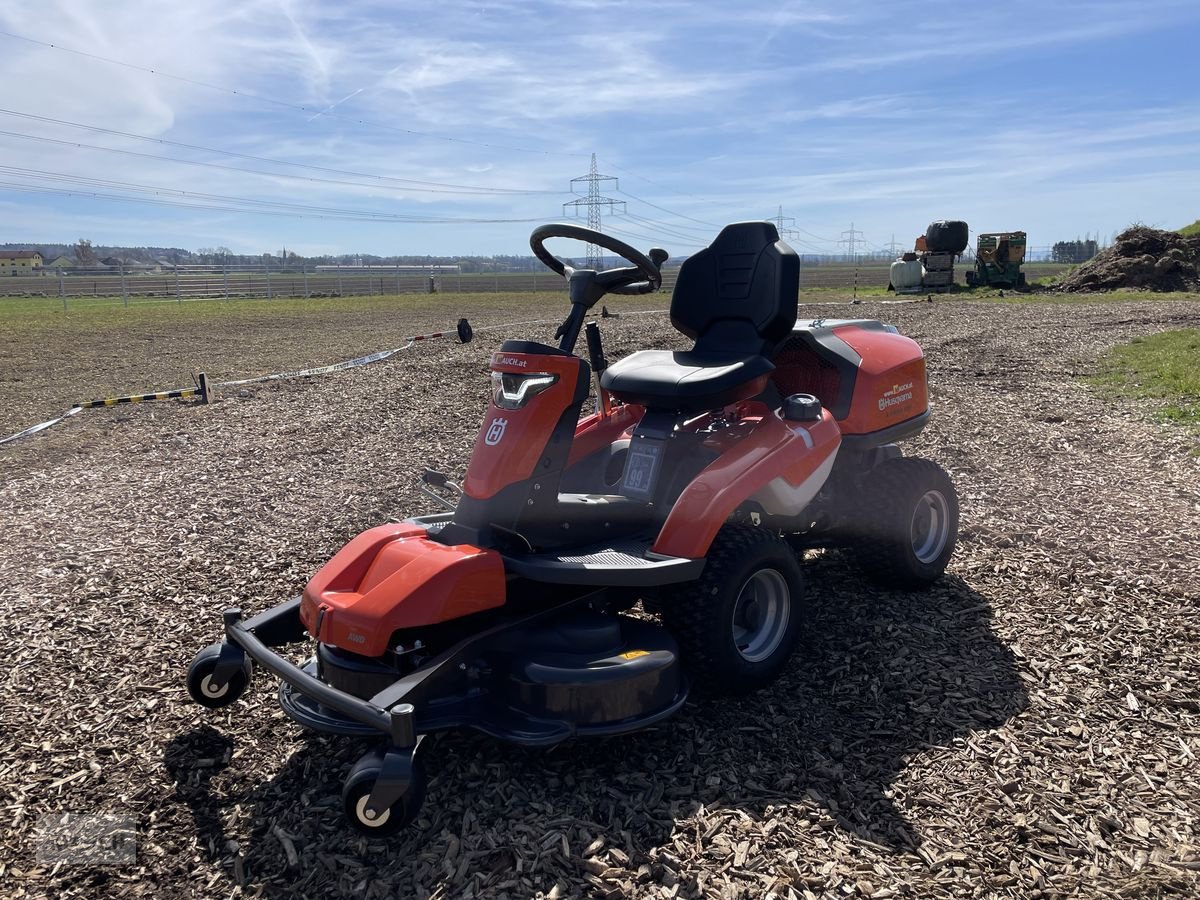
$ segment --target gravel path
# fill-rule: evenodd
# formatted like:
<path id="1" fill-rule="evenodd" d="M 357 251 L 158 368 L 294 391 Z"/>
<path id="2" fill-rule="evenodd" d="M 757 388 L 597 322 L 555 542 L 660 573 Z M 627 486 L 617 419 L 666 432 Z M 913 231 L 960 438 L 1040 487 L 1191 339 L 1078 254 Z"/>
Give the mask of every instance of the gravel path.
<path id="1" fill-rule="evenodd" d="M 1151 423 L 1145 404 L 1079 384 L 1103 348 L 1149 331 L 1200 325 L 1200 304 L 1168 301 L 1100 305 L 864 304 L 853 312 L 894 322 L 926 347 L 935 406 L 932 425 L 905 448 L 946 465 L 963 497 L 963 539 L 946 579 L 926 594 L 878 591 L 832 553 L 806 562 L 815 620 L 800 652 L 776 686 L 739 703 L 698 702 L 653 731 L 531 753 L 466 733 L 438 737 L 429 748 L 430 791 L 418 825 L 390 843 L 351 834 L 340 821 L 340 780 L 364 747 L 348 740 L 306 736 L 279 712 L 266 677 L 232 710 L 208 712 L 188 702 L 181 677 L 193 652 L 216 637 L 223 606 L 258 610 L 297 593 L 313 570 L 359 530 L 427 507 L 409 484 L 423 465 L 462 469 L 485 401 L 487 354 L 504 334 L 488 333 L 470 346 L 427 344 L 379 365 L 312 380 L 249 388 L 206 408 L 177 403 L 88 412 L 34 439 L 0 448 L 0 602 L 10 655 L 0 719 L 0 796 L 8 826 L 0 840 L 0 892 L 6 896 L 735 897 L 1163 896 L 1197 891 L 1200 727 L 1200 467 L 1195 438 Z M 38 817 L 67 810 L 136 816 L 137 864 L 110 868 L 38 865 L 34 855 Z M 663 317 L 649 316 L 605 321 L 608 355 L 679 342 Z"/>

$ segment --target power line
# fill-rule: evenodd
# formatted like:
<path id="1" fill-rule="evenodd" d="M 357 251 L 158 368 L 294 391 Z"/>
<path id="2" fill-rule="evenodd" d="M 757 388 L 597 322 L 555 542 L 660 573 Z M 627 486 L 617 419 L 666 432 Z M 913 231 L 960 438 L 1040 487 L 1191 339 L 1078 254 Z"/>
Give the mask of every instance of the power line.
<path id="1" fill-rule="evenodd" d="M 701 241 L 697 236 L 685 233 L 663 223 L 641 217 L 627 211 L 624 215 L 620 217 L 619 221 L 627 220 L 658 232 L 664 236 L 692 243 Z"/>
<path id="2" fill-rule="evenodd" d="M 665 190 L 670 190 L 665 185 L 639 174 L 630 171 L 614 164 L 609 163 L 611 168 Z M 713 206 L 719 206 L 722 205 L 710 199 L 704 198 L 685 192 L 679 192 L 678 196 L 691 198 Z"/>
<path id="3" fill-rule="evenodd" d="M 585 198 L 569 201 L 563 204 L 564 213 L 579 216 L 581 209 L 586 209 L 588 228 L 598 232 L 602 231 L 602 210 L 606 208 L 612 214 L 619 205 L 624 212 L 625 202 L 600 195 L 600 187 L 602 183 L 611 181 L 619 192 L 618 178 L 598 174 L 596 156 L 592 153 L 589 174 L 571 179 L 572 193 L 576 191 L 576 186 L 586 184 L 588 193 Z M 595 244 L 587 243 L 586 266 L 597 271 L 601 269 L 602 261 L 601 248 Z"/>
<path id="4" fill-rule="evenodd" d="M 532 191 L 520 189 L 492 188 L 486 186 L 466 185 L 396 177 L 294 162 L 147 136 L 92 125 L 0 108 L 0 114 L 46 123 L 97 132 L 156 144 L 209 153 L 277 165 L 350 176 L 368 178 L 408 185 L 414 185 L 470 191 L 493 192 L 500 194 L 551 194 L 562 193 L 553 191 Z"/>
<path id="5" fill-rule="evenodd" d="M 172 195 L 189 204 L 189 208 L 211 208 L 232 209 L 228 204 L 242 204 L 233 211 L 256 212 L 261 209 L 319 215 L 325 218 L 344 218 L 362 221 L 389 221 L 428 224 L 487 224 L 533 222 L 541 219 L 482 218 L 474 217 L 440 217 L 395 213 L 387 213 L 338 207 L 325 207 L 190 191 L 114 180 L 93 178 L 64 173 L 5 166 L 0 166 L 0 172 L 15 177 L 121 190 L 126 192 L 156 195 L 155 199 L 161 201 L 161 195 Z M 217 208 L 199 205 L 199 201 L 225 204 Z M 105 199 L 142 199 L 123 197 L 119 195 L 105 195 Z M 44 185 L 21 185 L 16 185 L 44 189 Z"/>
<path id="6" fill-rule="evenodd" d="M 502 189 L 488 190 L 437 188 L 348 181 L 277 172 L 270 172 L 196 160 L 189 160 L 134 151 L 100 146 L 30 134 L 0 130 L 0 135 L 79 149 L 83 149 L 196 167 L 213 168 L 228 171 L 271 178 L 294 180 L 309 183 L 361 187 L 417 193 L 428 193 L 463 196 L 502 196 L 534 194 L 559 194 L 563 192 Z"/>
<path id="7" fill-rule="evenodd" d="M 615 226 L 610 223 L 607 232 L 632 242 L 640 240 L 645 241 L 654 246 L 661 245 L 661 235 L 649 235 L 620 226 Z M 685 241 L 680 244 L 685 248 L 703 248 L 707 244 L 695 241 Z M 672 256 L 677 256 L 677 253 L 672 253 Z"/>
<path id="8" fill-rule="evenodd" d="M 578 158 L 585 155 L 580 153 L 504 145 L 429 133 L 385 124 L 366 119 L 334 113 L 329 109 L 316 109 L 266 96 L 250 91 L 209 83 L 163 71 L 35 39 L 0 29 L 0 35 L 43 47 L 142 72 L 219 92 L 252 99 L 261 102 L 317 116 L 326 116 L 395 132 L 448 142 L 477 146 L 497 150 Z"/>
<path id="9" fill-rule="evenodd" d="M 721 226 L 680 213 L 654 203 L 632 194 L 629 192 L 618 188 L 618 192 L 632 199 L 645 204 L 675 217 L 684 219 L 714 228 L 720 228 Z"/>
<path id="10" fill-rule="evenodd" d="M 644 222 L 667 229 L 671 229 L 685 234 L 690 233 L 707 237 L 713 233 L 711 228 L 703 228 L 696 226 L 672 222 L 668 223 L 660 220 L 634 214 L 635 213 L 626 213 L 626 215 L 639 219 Z"/>
<path id="11" fill-rule="evenodd" d="M 824 238 L 814 234 L 802 228 L 797 228 L 800 232 L 817 241 L 823 243 L 834 244 L 839 243 L 839 239 L 829 238 Z"/>

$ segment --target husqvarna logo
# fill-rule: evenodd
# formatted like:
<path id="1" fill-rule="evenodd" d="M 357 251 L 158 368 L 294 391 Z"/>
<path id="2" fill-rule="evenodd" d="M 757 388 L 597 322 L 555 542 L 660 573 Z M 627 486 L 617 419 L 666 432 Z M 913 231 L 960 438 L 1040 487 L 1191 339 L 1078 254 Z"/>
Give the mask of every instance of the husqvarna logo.
<path id="1" fill-rule="evenodd" d="M 500 443 L 504 435 L 507 423 L 507 419 L 503 418 L 497 418 L 492 420 L 485 434 L 485 444 L 489 446 L 494 446 Z"/>

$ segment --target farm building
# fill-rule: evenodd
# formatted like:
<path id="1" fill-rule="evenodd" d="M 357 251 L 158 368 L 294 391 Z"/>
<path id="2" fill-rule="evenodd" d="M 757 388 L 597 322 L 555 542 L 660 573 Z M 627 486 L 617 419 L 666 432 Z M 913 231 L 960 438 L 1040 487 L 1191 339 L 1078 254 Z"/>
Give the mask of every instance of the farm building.
<path id="1" fill-rule="evenodd" d="M 41 268 L 43 264 L 43 259 L 40 252 L 19 250 L 17 251 L 0 251 L 0 274 L 10 274 L 27 273 Z"/>
<path id="2" fill-rule="evenodd" d="M 43 267 L 47 269 L 70 269 L 76 267 L 78 264 L 74 258 L 66 255 L 59 255 L 53 259 L 44 263 Z"/>

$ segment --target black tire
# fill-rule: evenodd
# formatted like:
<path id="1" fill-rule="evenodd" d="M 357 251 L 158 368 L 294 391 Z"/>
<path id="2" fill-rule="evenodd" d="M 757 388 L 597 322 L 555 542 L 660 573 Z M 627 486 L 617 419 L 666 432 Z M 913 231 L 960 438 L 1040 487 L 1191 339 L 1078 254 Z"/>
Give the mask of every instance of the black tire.
<path id="1" fill-rule="evenodd" d="M 375 751 L 365 755 L 353 766 L 344 783 L 342 793 L 343 812 L 350 826 L 363 834 L 379 837 L 394 835 L 416 819 L 424 800 L 426 785 L 426 776 L 419 759 L 413 759 L 410 783 L 406 792 L 381 815 L 372 820 L 366 813 L 367 800 L 382 770 L 383 751 Z"/>
<path id="2" fill-rule="evenodd" d="M 928 251 L 937 252 L 961 253 L 966 249 L 969 239 L 969 228 L 966 222 L 958 220 L 942 220 L 931 223 L 928 227 L 926 233 L 926 244 Z"/>
<path id="3" fill-rule="evenodd" d="M 767 685 L 779 675 L 795 647 L 803 617 L 803 585 L 800 567 L 793 550 L 779 535 L 764 529 L 741 524 L 723 527 L 710 547 L 706 565 L 700 579 L 664 590 L 661 599 L 664 623 L 680 645 L 682 662 L 694 686 L 710 694 L 744 694 Z"/>
<path id="4" fill-rule="evenodd" d="M 959 505 L 956 491 L 948 475 L 941 467 L 929 460 L 899 457 L 883 461 L 866 476 L 859 514 L 859 538 L 852 548 L 864 571 L 885 587 L 919 588 L 931 584 L 942 575 L 954 551 L 959 526 Z"/>
<path id="5" fill-rule="evenodd" d="M 187 687 L 190 695 L 197 703 L 208 708 L 220 708 L 231 704 L 241 697 L 249 685 L 252 673 L 252 664 L 250 659 L 243 654 L 241 667 L 237 669 L 223 688 L 215 691 L 211 686 L 210 679 L 216 668 L 223 645 L 217 643 L 204 648 L 194 657 L 187 674 Z"/>

